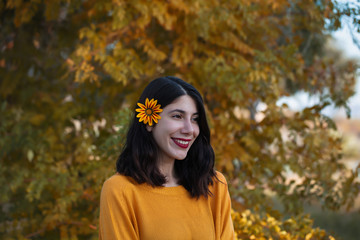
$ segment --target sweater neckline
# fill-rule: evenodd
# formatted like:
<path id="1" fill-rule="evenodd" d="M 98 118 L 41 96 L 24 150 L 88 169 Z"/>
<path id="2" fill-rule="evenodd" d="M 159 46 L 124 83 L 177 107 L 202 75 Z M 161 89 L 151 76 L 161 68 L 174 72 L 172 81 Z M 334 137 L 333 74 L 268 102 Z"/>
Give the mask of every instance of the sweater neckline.
<path id="1" fill-rule="evenodd" d="M 154 187 L 146 183 L 145 183 L 137 185 L 139 186 L 139 187 L 144 189 L 144 190 L 159 194 L 168 195 L 184 195 L 189 193 L 187 191 L 182 185 L 169 187 L 161 186 L 156 186 Z"/>
<path id="2" fill-rule="evenodd" d="M 169 195 L 184 195 L 189 194 L 187 190 L 181 185 L 169 187 L 161 186 L 151 186 L 150 184 L 146 183 L 139 184 L 134 180 L 131 177 L 116 173 L 115 176 L 119 176 L 127 179 L 127 181 L 131 183 L 135 188 L 139 188 L 144 190 L 150 192 L 158 194 Z"/>

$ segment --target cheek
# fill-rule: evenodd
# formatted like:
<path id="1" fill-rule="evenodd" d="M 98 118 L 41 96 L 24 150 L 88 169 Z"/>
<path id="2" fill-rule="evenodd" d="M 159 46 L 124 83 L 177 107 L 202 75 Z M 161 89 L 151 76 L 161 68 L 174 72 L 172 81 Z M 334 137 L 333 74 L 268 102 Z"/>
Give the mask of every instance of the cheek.
<path id="1" fill-rule="evenodd" d="M 194 127 L 194 134 L 195 138 L 198 137 L 200 130 L 199 131 L 199 127 L 200 126 L 196 125 Z"/>

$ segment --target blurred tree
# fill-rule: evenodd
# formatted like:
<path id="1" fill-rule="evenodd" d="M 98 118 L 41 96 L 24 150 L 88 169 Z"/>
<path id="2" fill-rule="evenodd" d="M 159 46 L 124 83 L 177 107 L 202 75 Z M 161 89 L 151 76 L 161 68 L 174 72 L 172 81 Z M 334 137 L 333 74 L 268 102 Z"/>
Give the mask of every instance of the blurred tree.
<path id="1" fill-rule="evenodd" d="M 347 100 L 353 93 L 356 66 L 354 62 L 347 60 L 339 62 L 337 57 L 328 53 L 325 48 L 330 31 L 338 29 L 343 15 L 355 18 L 360 8 L 350 5 L 340 6 L 337 1 L 235 0 L 158 1 L 134 0 L 75 1 L 67 0 L 29 1 L 10 0 L 0 2 L 0 98 L 0 180 L 1 188 L 0 203 L 3 212 L 0 216 L 0 230 L 8 238 L 64 239 L 71 238 L 97 239 L 98 200 L 102 182 L 114 172 L 115 159 L 120 150 L 130 113 L 128 107 L 133 106 L 142 88 L 149 80 L 162 75 L 176 75 L 195 85 L 204 95 L 212 130 L 212 142 L 217 155 L 217 168 L 226 173 L 231 183 L 231 190 L 235 207 L 251 209 L 262 214 L 267 213 L 281 220 L 281 214 L 273 209 L 272 197 L 277 196 L 281 201 L 285 211 L 295 215 L 301 212 L 303 203 L 315 200 L 320 201 L 324 207 L 334 209 L 351 206 L 359 191 L 358 171 L 347 170 L 341 162 L 341 139 L 335 133 L 336 129 L 333 121 L 320 113 L 329 104 L 347 108 Z M 296 113 L 291 113 L 286 105 L 278 106 L 277 101 L 284 96 L 288 96 L 300 90 L 319 95 L 320 103 Z M 306 229 L 311 225 L 300 222 L 292 228 Z"/>

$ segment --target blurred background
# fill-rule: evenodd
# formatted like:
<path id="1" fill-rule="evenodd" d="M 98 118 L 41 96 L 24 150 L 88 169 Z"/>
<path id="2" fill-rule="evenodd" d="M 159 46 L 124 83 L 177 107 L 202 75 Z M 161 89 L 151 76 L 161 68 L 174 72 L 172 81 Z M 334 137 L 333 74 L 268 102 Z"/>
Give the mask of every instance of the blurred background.
<path id="1" fill-rule="evenodd" d="M 359 230 L 360 114 L 359 59 L 360 5 L 358 1 L 319 0 L 313 1 L 281 0 L 174 0 L 164 1 L 131 0 L 81 0 L 8 0 L 0 2 L 0 233 L 0 239 L 98 239 L 99 198 L 103 182 L 115 172 L 115 163 L 123 145 L 127 128 L 139 95 L 148 82 L 159 76 L 172 75 L 182 78 L 195 86 L 203 95 L 211 131 L 212 145 L 216 154 L 216 169 L 224 173 L 228 181 L 233 205 L 232 215 L 237 239 L 358 239 Z"/>
<path id="2" fill-rule="evenodd" d="M 338 129 L 338 133 L 343 137 L 343 150 L 344 152 L 343 161 L 348 168 L 355 169 L 360 162 L 360 82 L 358 77 L 355 86 L 355 93 L 348 101 L 349 108 L 351 109 L 351 118 L 347 118 L 345 110 L 332 107 L 328 107 L 323 110 L 323 114 L 327 115 L 334 120 Z M 322 210 L 320 206 L 307 206 L 306 210 L 312 217 L 315 221 L 315 225 L 325 229 L 338 235 L 343 239 L 357 239 L 360 234 L 358 227 L 358 223 L 360 220 L 360 216 L 357 211 L 360 207 L 360 197 L 358 196 L 354 203 L 353 209 L 349 212 L 345 211 L 335 212 Z M 354 26 L 349 18 L 344 18 L 342 28 L 332 33 L 333 38 L 332 42 L 332 46 L 342 52 L 348 58 L 354 59 L 356 62 L 360 62 L 360 53 L 358 40 L 360 39 L 359 33 L 354 30 Z M 293 111 L 299 111 L 320 101 L 317 96 L 312 96 L 305 92 L 298 92 L 294 96 L 281 98 L 278 102 L 280 104 L 287 103 Z"/>

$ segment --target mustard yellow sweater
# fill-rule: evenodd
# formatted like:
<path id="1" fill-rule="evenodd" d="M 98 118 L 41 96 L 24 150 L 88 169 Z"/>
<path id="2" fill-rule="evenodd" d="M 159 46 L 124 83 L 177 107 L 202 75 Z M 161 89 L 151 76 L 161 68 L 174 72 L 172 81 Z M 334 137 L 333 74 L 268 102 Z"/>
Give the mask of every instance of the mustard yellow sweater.
<path id="1" fill-rule="evenodd" d="M 207 198 L 201 197 L 198 199 L 191 198 L 189 194 L 183 186 L 169 187 L 156 187 L 154 188 L 147 184 L 137 184 L 129 177 L 117 174 L 108 179 L 104 184 L 101 192 L 100 209 L 100 240 L 138 239 L 145 240 L 189 240 L 234 239 L 234 231 L 231 216 L 231 204 L 226 181 L 224 177 L 221 173 L 217 172 L 217 176 L 221 182 L 215 181 L 214 185 L 209 188 L 214 195 Z"/>

